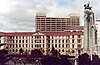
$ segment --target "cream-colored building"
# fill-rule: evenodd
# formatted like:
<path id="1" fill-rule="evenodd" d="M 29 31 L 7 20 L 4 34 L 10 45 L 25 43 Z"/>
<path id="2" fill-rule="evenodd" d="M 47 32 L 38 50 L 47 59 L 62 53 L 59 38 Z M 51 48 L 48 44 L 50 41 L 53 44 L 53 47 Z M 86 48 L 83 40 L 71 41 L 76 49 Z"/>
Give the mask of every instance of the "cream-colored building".
<path id="1" fill-rule="evenodd" d="M 99 34 L 100 28 L 100 20 L 96 20 L 95 25 L 96 25 L 97 33 L 97 42 L 96 51 L 99 56 L 100 56 L 100 50 L 99 52 L 100 48 L 100 32 Z"/>
<path id="2" fill-rule="evenodd" d="M 77 54 L 82 52 L 83 46 L 83 31 L 78 31 L 78 30 L 76 31 L 70 30 L 68 31 L 69 30 L 62 32 L 38 32 L 40 31 L 32 32 L 15 32 L 9 33 L 11 32 L 4 34 L 7 36 L 6 41 L 7 39 L 6 48 L 9 52 L 9 53 L 18 54 L 20 49 L 22 48 L 24 51 L 24 53 L 30 53 L 32 49 L 33 50 L 36 49 L 40 49 L 45 55 L 49 53 L 49 52 L 52 48 L 53 47 L 61 53 L 59 54 L 65 55 L 67 54 L 73 56 L 77 55 Z"/>
<path id="3" fill-rule="evenodd" d="M 1 50 L 5 48 L 6 48 L 7 40 L 8 37 L 7 36 L 4 32 L 0 32 L 0 50 Z"/>

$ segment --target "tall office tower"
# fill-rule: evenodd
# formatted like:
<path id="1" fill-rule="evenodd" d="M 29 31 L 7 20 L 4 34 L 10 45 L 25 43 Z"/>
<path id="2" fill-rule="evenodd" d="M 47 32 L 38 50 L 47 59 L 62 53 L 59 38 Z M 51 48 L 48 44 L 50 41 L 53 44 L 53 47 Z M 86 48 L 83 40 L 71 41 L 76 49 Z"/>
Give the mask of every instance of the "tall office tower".
<path id="1" fill-rule="evenodd" d="M 42 32 L 46 32 L 59 31 L 63 31 L 67 29 L 69 28 L 67 27 L 78 26 L 80 25 L 79 21 L 80 23 L 80 18 L 79 14 L 70 14 L 70 16 L 68 17 L 61 17 L 63 18 L 57 17 L 48 17 L 47 18 L 46 13 L 36 13 L 35 22 L 35 27 L 36 29 L 34 30 L 38 30 Z"/>

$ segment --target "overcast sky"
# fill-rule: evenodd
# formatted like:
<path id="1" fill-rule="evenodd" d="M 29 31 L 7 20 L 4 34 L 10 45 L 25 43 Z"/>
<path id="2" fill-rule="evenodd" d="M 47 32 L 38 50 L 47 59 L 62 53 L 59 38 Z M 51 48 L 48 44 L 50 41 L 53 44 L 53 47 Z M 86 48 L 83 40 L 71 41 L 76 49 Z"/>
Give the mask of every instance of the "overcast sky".
<path id="1" fill-rule="evenodd" d="M 57 16 L 62 17 L 66 17 L 71 13 L 79 13 L 81 16 L 81 21 L 80 21 L 82 25 L 84 23 L 82 18 L 83 18 L 84 9 L 84 5 L 86 2 L 87 4 L 89 0 L 0 0 L 0 32 L 31 32 L 35 31 L 35 18 L 34 20 L 36 12 L 44 12 L 48 15 L 46 16 L 55 17 Z M 92 5 L 94 13 L 95 13 L 95 17 L 96 19 L 100 19 L 100 0 L 90 0 L 90 4 Z"/>

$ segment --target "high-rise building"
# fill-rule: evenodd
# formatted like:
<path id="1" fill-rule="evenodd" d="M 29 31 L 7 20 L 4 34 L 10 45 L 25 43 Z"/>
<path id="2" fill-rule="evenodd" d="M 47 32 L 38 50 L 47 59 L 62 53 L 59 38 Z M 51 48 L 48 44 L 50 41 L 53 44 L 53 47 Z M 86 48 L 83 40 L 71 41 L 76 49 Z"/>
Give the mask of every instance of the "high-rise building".
<path id="1" fill-rule="evenodd" d="M 61 17 L 63 18 L 57 17 L 48 17 L 47 18 L 46 13 L 36 13 L 35 22 L 35 26 L 36 30 L 39 30 L 43 32 L 47 32 L 58 31 L 63 31 L 67 29 L 72 26 L 79 26 L 80 24 L 80 18 L 79 14 L 70 14 L 70 16 L 68 17 Z"/>

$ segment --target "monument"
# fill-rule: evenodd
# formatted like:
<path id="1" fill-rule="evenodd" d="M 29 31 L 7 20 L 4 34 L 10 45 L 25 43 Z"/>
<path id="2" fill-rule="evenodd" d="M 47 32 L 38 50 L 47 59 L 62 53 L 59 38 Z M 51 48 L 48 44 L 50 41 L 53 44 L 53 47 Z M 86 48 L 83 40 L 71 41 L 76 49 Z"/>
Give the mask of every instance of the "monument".
<path id="1" fill-rule="evenodd" d="M 94 50 L 96 43 L 97 45 L 96 39 L 97 41 L 96 36 L 96 29 L 94 16 L 94 12 L 92 10 L 92 6 L 91 8 L 89 4 L 90 3 L 84 5 L 84 46 L 83 50 L 84 52 L 89 54 L 90 56 L 91 54 L 91 61 L 92 59 L 92 55 L 95 50 Z"/>

